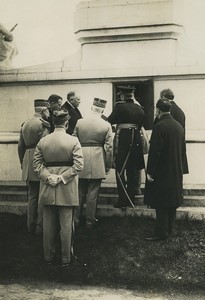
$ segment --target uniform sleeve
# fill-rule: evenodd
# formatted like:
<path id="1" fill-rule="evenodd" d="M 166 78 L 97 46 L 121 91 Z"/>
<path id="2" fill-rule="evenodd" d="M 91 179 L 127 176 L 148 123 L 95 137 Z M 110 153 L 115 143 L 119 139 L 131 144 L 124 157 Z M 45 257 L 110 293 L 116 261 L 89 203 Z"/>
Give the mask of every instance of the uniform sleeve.
<path id="1" fill-rule="evenodd" d="M 26 149 L 26 146 L 23 138 L 22 131 L 21 129 L 20 134 L 20 136 L 18 144 L 18 154 L 20 163 L 22 164 Z"/>
<path id="2" fill-rule="evenodd" d="M 153 129 L 150 141 L 150 147 L 148 157 L 147 169 L 147 173 L 151 175 L 154 178 L 156 172 L 157 166 L 158 168 L 159 161 L 163 147 L 163 130 L 156 125 L 153 128 Z"/>
<path id="3" fill-rule="evenodd" d="M 72 135 L 76 137 L 78 137 L 78 120 L 77 122 Z"/>
<path id="4" fill-rule="evenodd" d="M 47 179 L 50 174 L 50 173 L 46 167 L 43 164 L 44 161 L 43 156 L 41 149 L 41 143 L 39 142 L 36 147 L 34 154 L 33 165 L 34 171 L 37 172 L 38 177 L 43 181 L 46 182 Z"/>
<path id="5" fill-rule="evenodd" d="M 83 167 L 84 160 L 83 159 L 82 149 L 78 139 L 76 137 L 76 141 L 74 145 L 73 152 L 73 166 L 68 168 L 68 170 L 64 171 L 61 175 L 65 184 L 69 182 L 77 175 L 82 171 Z"/>
<path id="6" fill-rule="evenodd" d="M 116 105 L 114 108 L 113 112 L 108 116 L 107 120 L 112 126 L 112 124 L 116 124 L 120 122 L 118 122 L 119 110 L 119 105 Z"/>
<path id="7" fill-rule="evenodd" d="M 104 146 L 105 154 L 105 166 L 106 170 L 111 168 L 112 166 L 113 150 L 113 140 L 112 129 L 110 125 L 109 124 L 108 130 L 106 134 Z"/>

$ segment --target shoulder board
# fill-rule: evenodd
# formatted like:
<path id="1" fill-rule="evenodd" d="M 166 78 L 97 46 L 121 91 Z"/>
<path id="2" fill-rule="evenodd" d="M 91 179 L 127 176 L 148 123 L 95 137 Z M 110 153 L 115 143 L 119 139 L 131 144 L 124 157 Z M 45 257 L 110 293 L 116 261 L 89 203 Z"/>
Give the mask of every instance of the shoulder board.
<path id="1" fill-rule="evenodd" d="M 42 126 L 48 128 L 50 128 L 50 123 L 45 120 L 41 118 L 40 119 L 41 123 L 42 121 Z"/>

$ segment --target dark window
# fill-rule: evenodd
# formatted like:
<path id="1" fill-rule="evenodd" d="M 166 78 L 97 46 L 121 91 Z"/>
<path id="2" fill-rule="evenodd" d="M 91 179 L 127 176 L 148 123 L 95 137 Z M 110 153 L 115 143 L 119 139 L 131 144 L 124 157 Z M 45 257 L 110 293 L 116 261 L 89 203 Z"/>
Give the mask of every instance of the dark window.
<path id="1" fill-rule="evenodd" d="M 126 86 L 131 85 L 129 86 L 134 86 L 136 90 L 135 93 L 135 97 L 136 99 L 141 105 L 144 109 L 145 115 L 145 117 L 143 125 L 145 129 L 150 130 L 152 129 L 154 116 L 154 96 L 153 81 L 151 80 L 145 80 L 145 81 L 125 82 L 121 82 L 113 83 L 113 104 L 114 106 L 117 98 L 118 91 L 119 93 L 117 86 Z"/>

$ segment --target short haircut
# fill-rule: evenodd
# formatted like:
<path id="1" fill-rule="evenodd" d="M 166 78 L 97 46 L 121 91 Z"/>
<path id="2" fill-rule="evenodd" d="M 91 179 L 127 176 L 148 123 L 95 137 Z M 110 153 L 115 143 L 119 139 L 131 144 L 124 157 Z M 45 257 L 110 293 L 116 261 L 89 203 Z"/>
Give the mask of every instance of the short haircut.
<path id="1" fill-rule="evenodd" d="M 64 125 L 66 121 L 68 121 L 70 117 L 68 113 L 68 111 L 64 110 L 58 110 L 54 111 L 53 115 L 53 119 L 54 125 Z"/>
<path id="2" fill-rule="evenodd" d="M 173 100 L 174 98 L 174 94 L 172 90 L 170 89 L 165 89 L 160 92 L 160 97 L 163 98 L 163 97 L 168 99 L 169 100 Z"/>
<path id="3" fill-rule="evenodd" d="M 55 94 L 51 94 L 53 95 L 50 95 L 48 99 L 49 103 L 58 103 L 59 98 L 61 100 L 63 100 L 61 96 Z"/>
<path id="4" fill-rule="evenodd" d="M 171 104 L 168 99 L 164 98 L 161 98 L 157 101 L 156 106 L 160 111 L 165 112 L 170 112 L 171 106 Z"/>
<path id="5" fill-rule="evenodd" d="M 70 91 L 67 95 L 67 99 L 68 101 L 72 100 L 73 97 L 75 97 L 76 93 L 75 91 Z"/>

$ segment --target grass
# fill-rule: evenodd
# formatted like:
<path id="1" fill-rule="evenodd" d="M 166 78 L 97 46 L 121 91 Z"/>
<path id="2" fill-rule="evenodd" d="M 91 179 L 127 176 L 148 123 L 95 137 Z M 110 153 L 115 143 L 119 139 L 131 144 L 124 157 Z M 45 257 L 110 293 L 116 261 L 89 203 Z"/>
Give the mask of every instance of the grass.
<path id="1" fill-rule="evenodd" d="M 144 242 L 144 237 L 152 234 L 154 224 L 154 220 L 145 217 L 105 218 L 100 220 L 98 226 L 94 229 L 89 231 L 82 227 L 77 229 L 75 236 L 75 254 L 79 259 L 68 268 L 64 269 L 60 266 L 60 243 L 58 240 L 57 257 L 56 262 L 52 265 L 45 265 L 43 261 L 42 238 L 27 234 L 26 223 L 26 217 L 9 214 L 0 214 L 0 279 L 2 283 L 15 282 L 22 281 L 26 282 L 33 281 L 46 281 L 67 284 L 102 286 L 131 289 L 145 291 L 173 293 L 173 292 L 188 293 L 205 290 L 205 221 L 183 220 L 178 220 L 176 226 L 176 235 L 169 240 L 152 243 Z"/>

